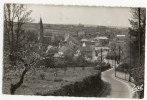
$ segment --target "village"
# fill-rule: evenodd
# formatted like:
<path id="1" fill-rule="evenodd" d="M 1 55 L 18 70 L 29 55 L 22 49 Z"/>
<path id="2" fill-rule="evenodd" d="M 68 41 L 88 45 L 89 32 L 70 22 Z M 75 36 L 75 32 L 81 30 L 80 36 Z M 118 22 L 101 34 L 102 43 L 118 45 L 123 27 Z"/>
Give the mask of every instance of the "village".
<path id="1" fill-rule="evenodd" d="M 110 9 L 106 7 L 98 8 L 100 7 L 85 7 L 59 6 L 62 10 L 58 13 L 58 6 L 42 5 L 40 6 L 36 5 L 4 4 L 4 26 L 3 69 L 3 86 L 2 88 L 3 94 L 20 95 L 55 96 L 90 97 L 120 98 L 144 98 L 144 74 L 145 36 L 145 26 L 144 19 L 145 9 L 141 8 L 114 8 Z M 143 17 L 142 19 L 138 18 L 137 21 L 129 17 L 137 14 Z M 120 13 L 121 11 L 127 14 L 126 18 L 121 17 L 125 14 Z M 114 18 L 115 14 L 119 16 L 118 19 Z M 51 12 L 53 8 L 56 12 Z M 137 12 L 135 13 L 129 11 L 131 10 Z M 124 23 L 120 22 L 120 20 L 124 20 Z M 50 10 L 51 14 L 47 14 Z M 60 15 L 62 11 L 63 16 Z M 27 12 L 27 7 L 29 8 Z M 134 23 L 139 23 L 134 25 Z"/>
<path id="2" fill-rule="evenodd" d="M 82 34 L 83 36 L 83 38 L 79 40 L 74 37 L 69 33 L 65 33 L 64 38 L 63 40 L 56 45 L 54 45 L 57 40 L 56 39 L 54 34 L 53 33 L 51 37 L 47 36 L 49 37 L 43 35 L 43 26 L 42 24 L 42 28 L 38 36 L 38 41 L 40 41 L 40 45 L 39 49 L 43 48 L 40 46 L 44 46 L 45 49 L 46 47 L 46 51 L 43 52 L 48 53 L 53 53 L 53 57 L 58 58 L 65 56 L 70 57 L 71 57 L 75 58 L 81 55 L 84 56 L 85 60 L 89 60 L 93 62 L 97 60 L 98 56 L 98 53 L 100 53 L 100 49 L 103 48 L 103 50 L 108 50 L 109 48 L 108 49 L 109 40 L 108 38 L 103 36 L 102 38 L 102 36 L 100 37 L 98 36 L 94 38 L 89 38 L 91 39 L 84 38 L 85 33 L 84 32 L 79 33 L 79 35 Z M 45 43 L 45 41 L 50 41 L 51 44 Z M 40 23 L 42 23 L 41 21 Z"/>

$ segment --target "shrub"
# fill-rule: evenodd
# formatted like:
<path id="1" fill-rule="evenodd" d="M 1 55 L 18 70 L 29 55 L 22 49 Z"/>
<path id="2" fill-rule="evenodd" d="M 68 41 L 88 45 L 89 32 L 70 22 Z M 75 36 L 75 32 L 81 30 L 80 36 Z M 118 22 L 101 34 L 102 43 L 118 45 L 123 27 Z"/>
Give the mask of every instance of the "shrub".
<path id="1" fill-rule="evenodd" d="M 119 53 L 114 51 L 110 51 L 108 54 L 107 52 L 106 59 L 116 60 L 114 59 L 119 60 Z"/>
<path id="2" fill-rule="evenodd" d="M 104 63 L 103 61 L 102 66 L 102 68 L 100 64 L 94 67 L 94 69 L 99 70 L 101 69 L 101 71 L 104 71 L 112 67 L 110 65 L 109 63 Z"/>
<path id="3" fill-rule="evenodd" d="M 40 74 L 40 77 L 43 81 L 45 79 L 45 75 L 44 74 Z"/>
<path id="4" fill-rule="evenodd" d="M 128 74 L 129 70 L 129 65 L 127 63 L 123 63 L 119 65 L 116 69 L 116 71 L 123 72 L 127 72 Z"/>
<path id="5" fill-rule="evenodd" d="M 102 64 L 102 69 L 100 70 L 104 71 L 111 68 L 111 65 L 109 63 L 106 63 Z"/>
<path id="6" fill-rule="evenodd" d="M 54 79 L 55 82 L 59 82 L 63 81 L 63 79 L 59 79 L 58 78 Z"/>

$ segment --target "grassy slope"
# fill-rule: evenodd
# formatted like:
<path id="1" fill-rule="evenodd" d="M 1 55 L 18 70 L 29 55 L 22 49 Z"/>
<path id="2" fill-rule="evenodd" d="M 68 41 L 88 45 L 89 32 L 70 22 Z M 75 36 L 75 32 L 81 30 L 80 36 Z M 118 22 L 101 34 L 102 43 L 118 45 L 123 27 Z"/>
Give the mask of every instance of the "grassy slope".
<path id="1" fill-rule="evenodd" d="M 68 68 L 66 73 L 65 75 L 63 69 L 58 69 L 58 75 L 56 78 L 54 75 L 54 69 L 47 69 L 45 73 L 42 69 L 36 69 L 36 73 L 34 76 L 33 71 L 29 71 L 28 74 L 27 74 L 23 84 L 17 89 L 15 94 L 21 95 L 33 95 L 38 92 L 45 92 L 55 90 L 61 88 L 61 86 L 65 86 L 63 85 L 74 83 L 76 81 L 80 81 L 87 76 L 89 76 L 95 73 L 97 73 L 97 71 L 92 68 L 87 68 L 84 70 L 81 69 L 83 68 L 76 68 L 75 72 L 73 69 L 74 68 Z M 15 76 L 11 74 L 7 75 L 5 75 L 3 83 L 3 93 L 5 94 L 9 94 L 10 85 L 11 81 L 14 83 L 18 81 L 19 77 L 19 75 Z M 45 75 L 44 79 L 41 79 L 40 74 L 44 74 Z M 13 80 L 9 80 L 12 78 L 13 78 Z"/>

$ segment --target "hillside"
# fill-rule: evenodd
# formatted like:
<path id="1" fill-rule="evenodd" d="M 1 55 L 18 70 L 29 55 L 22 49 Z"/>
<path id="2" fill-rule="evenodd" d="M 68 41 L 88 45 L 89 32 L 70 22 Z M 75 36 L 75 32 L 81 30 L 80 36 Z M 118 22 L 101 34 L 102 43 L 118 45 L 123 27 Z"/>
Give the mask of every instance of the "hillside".
<path id="1" fill-rule="evenodd" d="M 94 37 L 98 35 L 99 36 L 105 36 L 110 38 L 114 38 L 116 34 L 117 35 L 121 34 L 127 34 L 128 32 L 128 28 L 120 27 L 103 26 L 92 26 L 88 25 L 90 26 L 86 25 L 85 26 L 83 25 L 67 25 L 57 24 L 59 25 L 55 24 L 43 24 L 44 29 L 44 33 L 45 35 L 50 36 L 52 34 L 59 35 L 63 35 L 69 33 L 67 34 L 71 34 L 76 37 L 78 36 L 79 32 L 84 32 L 85 37 L 90 38 Z M 37 34 L 39 27 L 38 29 L 39 25 L 38 23 L 28 23 L 26 24 L 22 27 L 26 30 L 35 31 Z"/>

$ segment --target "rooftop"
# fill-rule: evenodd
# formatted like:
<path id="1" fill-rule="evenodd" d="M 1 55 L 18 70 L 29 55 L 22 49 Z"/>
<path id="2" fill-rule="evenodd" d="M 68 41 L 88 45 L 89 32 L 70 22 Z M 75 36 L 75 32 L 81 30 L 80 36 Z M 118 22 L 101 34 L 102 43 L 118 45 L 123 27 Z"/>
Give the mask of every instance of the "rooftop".
<path id="1" fill-rule="evenodd" d="M 100 37 L 98 36 L 94 39 L 109 39 L 106 37 L 102 36 Z"/>

